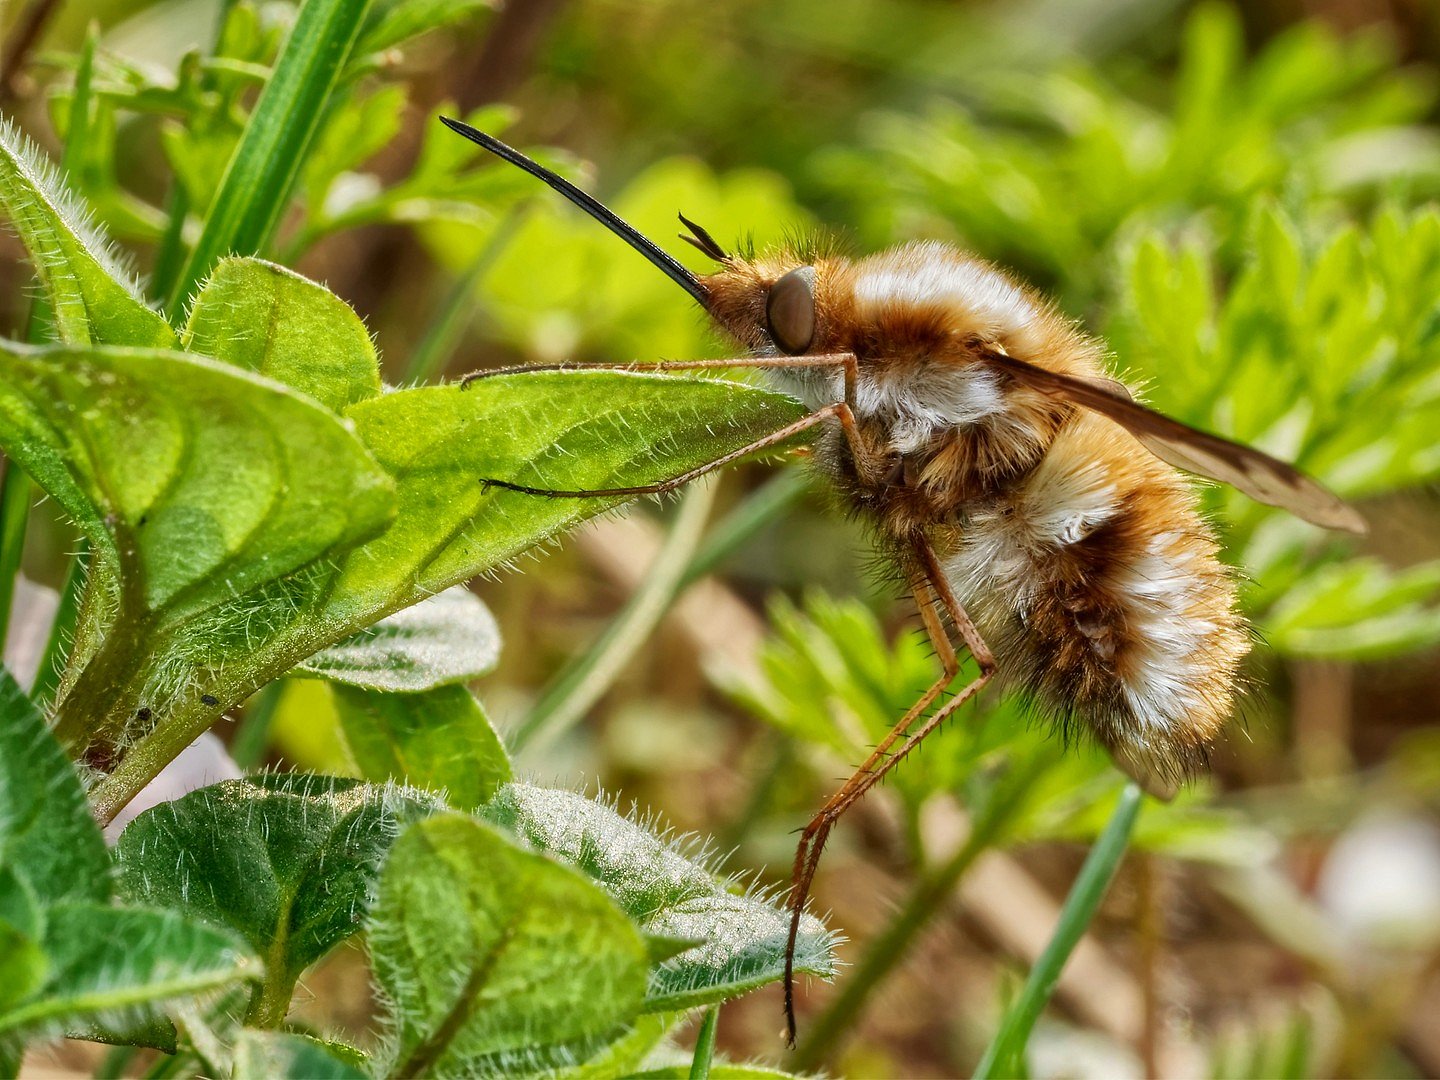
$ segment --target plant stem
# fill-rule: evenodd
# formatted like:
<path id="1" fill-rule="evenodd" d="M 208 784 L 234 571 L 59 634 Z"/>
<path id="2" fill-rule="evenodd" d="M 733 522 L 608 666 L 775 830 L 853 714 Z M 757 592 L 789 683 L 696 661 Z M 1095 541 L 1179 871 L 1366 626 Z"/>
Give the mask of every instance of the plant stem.
<path id="1" fill-rule="evenodd" d="M 1090 852 L 1062 908 L 1056 930 L 1033 967 L 1018 998 L 1008 1010 L 995 1037 L 973 1074 L 976 1080 L 1003 1075 L 1017 1075 L 1027 1041 L 1035 1023 L 1053 993 L 1066 961 L 1090 924 L 1126 850 L 1143 798 L 1140 787 L 1132 781 L 1127 783 L 1109 822 Z"/>
<path id="2" fill-rule="evenodd" d="M 72 558 L 61 593 L 59 606 L 54 617 L 30 696 L 42 712 L 46 710 L 62 676 L 64 662 L 72 643 L 88 571 L 89 554 L 87 542 L 82 537 L 79 549 Z"/>
<path id="3" fill-rule="evenodd" d="M 245 1017 L 245 1025 L 252 1028 L 275 1029 L 282 1025 L 289 1010 L 295 987 L 295 979 L 287 976 L 286 953 L 288 946 L 288 936 L 283 930 L 277 934 L 266 958 L 265 977 L 253 992 Z M 288 919 L 290 905 L 286 903 L 284 914 Z"/>
<path id="4" fill-rule="evenodd" d="M 548 740 L 578 722 L 612 684 L 626 664 L 650 636 L 679 593 L 685 570 L 698 546 L 715 496 L 716 484 L 712 479 L 691 485 L 648 576 L 589 650 L 549 686 L 526 718 L 509 737 L 510 744 L 516 753 L 543 731 Z"/>
<path id="5" fill-rule="evenodd" d="M 715 1049 L 718 1026 L 719 1005 L 707 1009 L 698 1036 L 689 1072 L 689 1080 L 708 1080 Z"/>

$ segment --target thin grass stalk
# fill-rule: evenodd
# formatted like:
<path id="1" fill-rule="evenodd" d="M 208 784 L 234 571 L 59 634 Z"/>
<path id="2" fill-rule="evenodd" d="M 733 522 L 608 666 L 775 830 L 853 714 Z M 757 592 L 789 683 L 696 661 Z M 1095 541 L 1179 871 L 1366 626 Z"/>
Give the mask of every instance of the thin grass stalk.
<path id="1" fill-rule="evenodd" d="M 264 250 L 289 203 L 290 196 L 368 12 L 372 0 L 305 0 L 282 50 L 231 157 L 195 245 L 171 289 L 166 311 L 177 321 L 191 293 L 219 259 L 228 254 L 258 254 Z"/>
<path id="2" fill-rule="evenodd" d="M 679 591 L 682 577 L 700 542 L 714 500 L 717 484 L 712 478 L 692 485 L 681 503 L 680 510 L 647 578 L 588 651 L 547 688 L 523 722 L 508 737 L 511 746 L 516 753 L 543 733 L 547 741 L 575 724 L 599 700 L 667 613 Z"/>
<path id="3" fill-rule="evenodd" d="M 1020 994 L 1007 1011 L 994 1038 L 973 1075 L 977 1080 L 1021 1074 L 1024 1050 L 1037 1019 L 1052 996 L 1066 962 L 1091 923 L 1125 853 L 1143 798 L 1142 790 L 1133 781 L 1127 783 L 1107 825 L 1090 852 L 1062 908 L 1056 929 L 1030 973 Z"/>
<path id="4" fill-rule="evenodd" d="M 402 381 L 408 384 L 423 384 L 444 371 L 474 313 L 476 288 L 508 247 L 522 224 L 529 204 L 523 203 L 512 208 L 496 226 L 480 253 L 453 284 L 436 314 L 430 321 L 418 345 L 413 351 Z"/>

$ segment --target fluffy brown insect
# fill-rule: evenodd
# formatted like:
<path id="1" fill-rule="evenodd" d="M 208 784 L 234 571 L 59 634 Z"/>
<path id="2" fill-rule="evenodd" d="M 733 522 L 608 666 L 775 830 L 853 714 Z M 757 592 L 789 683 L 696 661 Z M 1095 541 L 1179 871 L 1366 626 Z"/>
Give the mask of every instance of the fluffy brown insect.
<path id="1" fill-rule="evenodd" d="M 1091 734 L 1148 792 L 1166 798 L 1204 763 L 1207 747 L 1232 713 L 1239 667 L 1250 646 L 1233 579 L 1182 469 L 1221 481 L 1327 528 L 1363 532 L 1366 524 L 1354 510 L 1297 469 L 1253 449 L 1189 427 L 1138 404 L 1106 371 L 1104 350 L 1040 297 L 990 264 L 941 243 L 915 243 L 856 260 L 783 250 L 751 258 L 726 253 L 705 230 L 684 219 L 688 241 L 719 263 L 717 272 L 698 278 L 585 193 L 489 135 L 447 118 L 449 127 L 544 181 L 607 226 L 685 289 L 749 355 L 742 359 L 622 365 L 647 371 L 756 366 L 813 410 L 807 417 L 723 459 L 649 485 L 600 491 L 553 491 L 488 478 L 492 486 L 552 497 L 661 494 L 747 454 L 816 428 L 816 461 L 847 501 L 872 523 L 878 544 L 905 576 L 941 663 L 942 673 L 802 832 L 789 898 L 791 922 L 786 978 L 786 1019 L 794 1041 L 792 950 L 824 843 L 837 819 L 995 676 L 1021 689 L 1068 728 Z M 932 711 L 960 668 L 957 643 L 978 663 L 979 676 Z"/>

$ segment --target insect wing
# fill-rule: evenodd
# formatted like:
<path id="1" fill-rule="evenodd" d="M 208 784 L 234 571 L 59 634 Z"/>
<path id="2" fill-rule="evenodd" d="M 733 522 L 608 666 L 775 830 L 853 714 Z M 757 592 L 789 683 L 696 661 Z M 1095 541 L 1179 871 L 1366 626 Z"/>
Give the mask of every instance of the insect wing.
<path id="1" fill-rule="evenodd" d="M 1089 408 L 1121 425 L 1157 457 L 1177 468 L 1229 484 L 1259 502 L 1279 507 L 1322 527 L 1363 534 L 1368 528 L 1356 510 L 1327 489 L 1292 466 L 1251 447 L 1193 428 L 1136 402 L 1122 384 L 1110 379 L 1089 380 L 1053 373 L 1007 355 L 992 353 L 988 361 L 1023 383 L 1050 396 Z"/>

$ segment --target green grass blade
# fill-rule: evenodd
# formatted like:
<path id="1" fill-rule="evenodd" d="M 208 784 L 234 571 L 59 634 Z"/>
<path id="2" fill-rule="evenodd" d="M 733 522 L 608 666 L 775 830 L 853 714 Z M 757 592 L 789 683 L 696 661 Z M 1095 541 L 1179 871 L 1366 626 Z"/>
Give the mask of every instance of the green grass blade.
<path id="1" fill-rule="evenodd" d="M 412 354 L 403 382 L 409 384 L 424 384 L 444 371 L 472 318 L 476 305 L 476 288 L 508 248 L 523 222 L 528 204 L 520 204 L 508 212 L 498 225 L 478 256 L 455 282 L 426 329 L 424 335 Z"/>
<path id="2" fill-rule="evenodd" d="M 280 219 L 337 82 L 370 7 L 370 0 L 306 0 L 230 161 L 194 249 L 172 288 L 167 309 L 178 316 L 189 294 L 220 257 L 233 253 L 247 255 L 261 253 Z"/>
<path id="3" fill-rule="evenodd" d="M 1032 969 L 1023 989 L 1009 1010 L 974 1074 L 975 1079 L 1015 1075 L 1030 1033 L 1055 988 L 1064 965 L 1090 923 L 1125 852 L 1144 796 L 1137 784 L 1127 783 L 1109 823 L 1089 854 L 1065 902 L 1054 934 Z"/>

